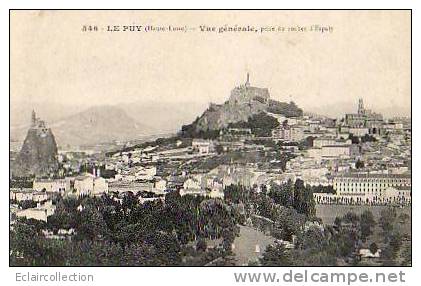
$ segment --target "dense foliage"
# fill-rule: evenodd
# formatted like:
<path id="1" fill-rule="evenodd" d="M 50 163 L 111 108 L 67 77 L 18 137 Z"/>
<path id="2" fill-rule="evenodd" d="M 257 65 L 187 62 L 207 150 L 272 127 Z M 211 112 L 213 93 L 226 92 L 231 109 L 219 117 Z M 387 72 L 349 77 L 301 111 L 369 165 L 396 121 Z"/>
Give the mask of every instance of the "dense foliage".
<path id="1" fill-rule="evenodd" d="M 250 116 L 246 122 L 243 121 L 235 123 L 231 123 L 228 127 L 233 128 L 250 128 L 254 135 L 260 137 L 264 137 L 271 136 L 271 131 L 279 126 L 279 122 L 275 117 L 271 116 L 264 112 L 260 112 L 260 113 Z"/>
<path id="2" fill-rule="evenodd" d="M 200 197 L 186 196 L 181 197 L 178 193 L 168 194 L 165 203 L 160 200 L 141 204 L 135 195 L 129 193 L 120 201 L 113 196 L 104 195 L 100 198 L 63 199 L 59 202 L 56 213 L 49 217 L 47 223 L 40 223 L 36 221 L 18 221 L 13 227 L 11 234 L 11 265 L 18 265 L 179 265 L 183 264 L 182 259 L 183 251 L 187 251 L 190 243 L 205 239 L 222 239 L 224 245 L 230 245 L 238 233 L 232 209 L 219 200 Z M 51 239 L 47 241 L 42 234 L 42 230 L 52 231 L 55 235 L 61 229 L 71 229 L 75 229 L 76 233 L 71 240 Z"/>
<path id="3" fill-rule="evenodd" d="M 287 117 L 299 117 L 303 115 L 303 110 L 297 107 L 295 103 L 291 101 L 290 103 L 276 101 L 274 100 L 270 100 L 269 102 L 269 106 L 267 110 L 269 112 L 277 114 L 281 114 Z"/>

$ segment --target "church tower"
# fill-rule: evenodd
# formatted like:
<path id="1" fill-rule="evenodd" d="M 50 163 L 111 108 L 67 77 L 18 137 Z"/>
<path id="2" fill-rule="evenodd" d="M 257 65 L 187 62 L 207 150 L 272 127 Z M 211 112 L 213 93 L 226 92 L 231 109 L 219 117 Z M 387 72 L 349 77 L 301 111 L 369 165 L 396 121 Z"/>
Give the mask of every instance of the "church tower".
<path id="1" fill-rule="evenodd" d="M 360 114 L 360 115 L 365 113 L 364 108 L 363 99 L 361 98 L 359 99 L 358 108 L 358 114 Z"/>

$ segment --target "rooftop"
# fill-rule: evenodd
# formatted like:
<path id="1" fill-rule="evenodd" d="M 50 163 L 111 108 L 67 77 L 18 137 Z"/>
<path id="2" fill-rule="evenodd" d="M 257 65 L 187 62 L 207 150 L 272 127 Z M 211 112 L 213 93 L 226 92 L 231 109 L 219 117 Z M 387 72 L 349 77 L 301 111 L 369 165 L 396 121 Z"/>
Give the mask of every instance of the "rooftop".
<path id="1" fill-rule="evenodd" d="M 339 178 L 412 178 L 412 175 L 410 174 L 371 174 L 351 173 L 347 173 L 345 174 L 339 174 L 334 177 Z"/>

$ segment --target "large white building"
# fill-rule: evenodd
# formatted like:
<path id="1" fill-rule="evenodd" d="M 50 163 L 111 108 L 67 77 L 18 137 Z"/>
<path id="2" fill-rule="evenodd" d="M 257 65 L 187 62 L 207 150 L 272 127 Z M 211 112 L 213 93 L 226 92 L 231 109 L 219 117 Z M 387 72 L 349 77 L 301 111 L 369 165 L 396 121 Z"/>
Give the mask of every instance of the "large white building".
<path id="1" fill-rule="evenodd" d="M 363 200 L 376 201 L 386 201 L 395 198 L 408 200 L 411 196 L 411 174 L 345 174 L 343 175 L 335 176 L 333 180 L 333 186 L 337 196 L 355 197 Z"/>

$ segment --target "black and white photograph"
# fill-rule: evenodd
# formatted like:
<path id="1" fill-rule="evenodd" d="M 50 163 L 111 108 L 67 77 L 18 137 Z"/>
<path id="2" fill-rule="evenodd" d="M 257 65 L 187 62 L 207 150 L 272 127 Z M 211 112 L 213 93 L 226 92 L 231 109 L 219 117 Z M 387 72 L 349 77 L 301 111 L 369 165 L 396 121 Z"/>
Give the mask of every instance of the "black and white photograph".
<path id="1" fill-rule="evenodd" d="M 10 10 L 9 179 L 9 246 L 9 267 L 86 267 L 90 266 L 137 267 L 287 267 L 412 267 L 412 62 L 412 10 Z"/>

